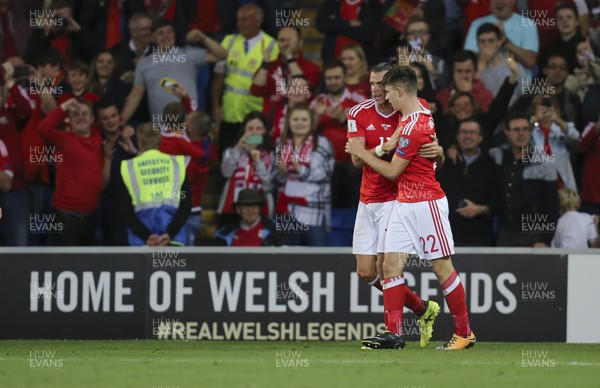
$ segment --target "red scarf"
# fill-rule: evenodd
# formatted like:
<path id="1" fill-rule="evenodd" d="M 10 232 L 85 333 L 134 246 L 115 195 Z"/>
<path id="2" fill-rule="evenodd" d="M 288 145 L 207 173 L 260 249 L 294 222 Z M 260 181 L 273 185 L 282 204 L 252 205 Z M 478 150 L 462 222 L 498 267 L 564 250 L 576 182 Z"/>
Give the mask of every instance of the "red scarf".
<path id="1" fill-rule="evenodd" d="M 252 189 L 264 192 L 262 181 L 258 176 L 254 167 L 254 163 L 248 152 L 244 152 L 240 158 L 239 158 L 234 171 L 229 179 L 229 183 L 227 187 L 228 191 L 223 206 L 222 213 L 235 213 L 233 206 L 238 193 L 243 189 Z M 272 165 L 272 154 L 262 149 L 260 158 L 267 168 Z M 262 209 L 262 213 L 267 216 L 269 216 L 270 210 L 267 203 Z"/>
<path id="2" fill-rule="evenodd" d="M 544 136 L 544 144 L 543 148 L 545 153 L 548 155 L 552 155 L 552 151 L 549 142 L 550 127 L 544 127 L 540 125 L 540 129 L 542 133 Z M 559 174 L 557 178 L 558 189 L 560 189 L 564 188 L 564 182 L 560 176 Z"/>
<path id="3" fill-rule="evenodd" d="M 295 167 L 295 162 L 298 162 L 300 165 L 308 167 L 310 164 L 310 155 L 313 149 L 313 138 L 311 134 L 298 149 L 294 147 L 292 139 L 287 139 L 285 143 L 282 147 L 281 153 L 279 156 L 286 164 L 288 172 L 287 180 L 297 180 L 298 173 Z M 285 187 L 280 187 L 275 213 L 285 214 L 289 213 L 288 203 L 292 203 L 306 205 L 307 203 L 305 198 L 286 195 L 285 191 Z"/>

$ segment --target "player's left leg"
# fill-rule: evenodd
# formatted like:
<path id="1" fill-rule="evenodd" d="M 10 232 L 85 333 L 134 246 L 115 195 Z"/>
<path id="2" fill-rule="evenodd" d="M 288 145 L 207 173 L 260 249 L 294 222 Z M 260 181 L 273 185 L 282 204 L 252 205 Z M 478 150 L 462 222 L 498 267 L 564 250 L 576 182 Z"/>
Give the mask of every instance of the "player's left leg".
<path id="1" fill-rule="evenodd" d="M 453 318 L 455 327 L 453 336 L 446 344 L 437 348 L 445 350 L 457 350 L 470 348 L 476 343 L 476 339 L 475 335 L 470 328 L 464 288 L 460 279 L 452 264 L 450 256 L 432 260 L 432 268 L 439 282 L 442 287 L 445 298 Z"/>

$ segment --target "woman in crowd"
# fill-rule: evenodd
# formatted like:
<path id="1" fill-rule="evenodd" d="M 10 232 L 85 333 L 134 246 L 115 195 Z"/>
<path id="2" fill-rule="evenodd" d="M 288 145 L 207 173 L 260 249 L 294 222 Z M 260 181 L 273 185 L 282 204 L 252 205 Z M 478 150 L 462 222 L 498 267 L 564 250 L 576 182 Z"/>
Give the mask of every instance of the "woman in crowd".
<path id="1" fill-rule="evenodd" d="M 288 241 L 289 245 L 327 246 L 327 232 L 330 226 L 331 210 L 331 178 L 334 166 L 334 159 L 330 142 L 324 137 L 317 135 L 315 119 L 308 105 L 304 103 L 299 103 L 290 108 L 286 124 L 286 128 L 281 137 L 277 147 L 277 167 L 274 173 L 279 184 L 279 193 L 276 210 L 278 214 L 277 221 L 285 224 L 277 227 L 287 232 Z"/>
<path id="2" fill-rule="evenodd" d="M 273 125 L 271 133 L 274 142 L 277 142 L 285 126 L 287 116 L 289 108 L 299 103 L 309 103 L 311 95 L 307 78 L 302 75 L 296 75 L 291 77 L 292 81 L 286 90 L 286 98 L 285 102 L 276 108 L 274 117 L 272 121 Z"/>
<path id="3" fill-rule="evenodd" d="M 361 46 L 356 44 L 345 46 L 341 53 L 340 59 L 346 67 L 346 87 L 352 92 L 356 92 L 366 97 L 370 97 L 370 85 L 368 64 L 363 50 Z"/>
<path id="4" fill-rule="evenodd" d="M 253 111 L 246 115 L 242 123 L 237 143 L 234 147 L 228 148 L 224 151 L 221 167 L 222 174 L 227 180 L 221 196 L 218 211 L 220 215 L 219 224 L 223 225 L 233 220 L 236 216 L 233 206 L 239 192 L 244 189 L 253 189 L 264 193 L 266 197 L 266 203 L 262 210 L 263 215 L 269 216 L 273 215 L 274 205 L 272 193 L 271 173 L 274 162 L 274 156 L 272 146 L 271 137 L 267 135 L 267 119 L 259 112 Z"/>
<path id="5" fill-rule="evenodd" d="M 117 67 L 117 63 L 116 59 L 111 51 L 105 50 L 96 54 L 93 58 L 90 68 L 90 84 L 92 92 L 101 97 L 101 99 L 108 98 L 116 103 L 121 112 L 125 101 L 132 87 L 124 83 L 119 77 L 116 71 Z"/>
<path id="6" fill-rule="evenodd" d="M 600 82 L 600 59 L 596 55 L 589 40 L 585 40 L 577 44 L 577 66 L 574 70 L 574 74 L 570 74 L 565 81 L 565 88 L 572 92 L 577 94 L 582 101 L 584 100 L 590 85 Z"/>

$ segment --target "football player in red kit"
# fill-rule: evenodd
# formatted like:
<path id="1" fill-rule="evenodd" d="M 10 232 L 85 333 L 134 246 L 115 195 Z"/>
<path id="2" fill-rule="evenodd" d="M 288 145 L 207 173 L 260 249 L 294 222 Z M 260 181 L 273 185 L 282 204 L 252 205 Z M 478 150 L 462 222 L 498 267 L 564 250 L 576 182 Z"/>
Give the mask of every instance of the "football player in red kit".
<path id="1" fill-rule="evenodd" d="M 448 216 L 448 205 L 446 197 L 435 177 L 435 161 L 419 156 L 418 152 L 422 144 L 430 142 L 435 126 L 430 111 L 424 108 L 417 98 L 416 76 L 413 70 L 407 67 L 390 69 L 383 78 L 387 98 L 395 110 L 403 114 L 397 126 L 400 133 L 399 142 L 391 163 L 372 155 L 358 139 L 349 139 L 345 151 L 357 157 L 380 174 L 391 180 L 397 180 L 398 193 L 387 228 L 384 250 L 383 272 L 384 276 L 383 289 L 387 331 L 375 337 L 363 340 L 363 345 L 372 348 L 391 348 L 400 349 L 404 347 L 404 340 L 402 336 L 402 314 L 406 299 L 406 288 L 402 274 L 408 255 L 415 252 L 423 259 L 431 261 L 433 271 L 442 287 L 445 298 L 454 320 L 455 329 L 451 340 L 437 349 L 456 350 L 472 347 L 476 342 L 476 337 L 470 329 L 464 289 L 449 257 L 455 252 Z"/>
<path id="2" fill-rule="evenodd" d="M 352 161 L 356 168 L 363 168 L 360 196 L 353 237 L 353 252 L 357 258 L 357 275 L 369 284 L 381 290 L 381 266 L 383 262 L 383 251 L 387 224 L 394 205 L 397 191 L 396 183 L 384 177 L 365 164 L 358 158 L 352 155 Z M 385 92 L 381 81 L 388 70 L 395 68 L 394 64 L 384 62 L 376 65 L 371 69 L 370 80 L 372 98 L 356 105 L 349 110 L 347 137 L 357 139 L 372 153 L 389 161 L 392 157 L 385 151 L 393 151 L 398 143 L 398 136 L 392 136 L 400 116 L 386 99 Z M 420 331 L 420 347 L 426 347 L 432 335 L 434 320 L 440 308 L 435 301 L 424 301 L 406 286 L 406 306 L 416 314 Z M 435 158 L 441 150 L 436 141 L 423 145 L 420 155 L 426 158 Z"/>

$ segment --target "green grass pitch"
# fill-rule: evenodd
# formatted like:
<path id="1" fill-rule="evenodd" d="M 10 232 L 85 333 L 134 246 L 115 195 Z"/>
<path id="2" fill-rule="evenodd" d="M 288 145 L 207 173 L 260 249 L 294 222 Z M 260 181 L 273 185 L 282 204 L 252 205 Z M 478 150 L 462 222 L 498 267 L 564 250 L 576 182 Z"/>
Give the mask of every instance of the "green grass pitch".
<path id="1" fill-rule="evenodd" d="M 148 388 L 169 387 L 189 388 L 196 387 L 344 387 L 402 388 L 417 387 L 544 387 L 600 387 L 600 344 L 526 343 L 478 343 L 472 350 L 447 352 L 434 350 L 440 343 L 433 343 L 426 349 L 420 349 L 416 342 L 409 342 L 404 350 L 360 350 L 358 342 L 248 342 L 172 341 L 143 340 L 137 341 L 83 341 L 11 340 L 0 342 L 0 387 L 144 387 Z"/>

